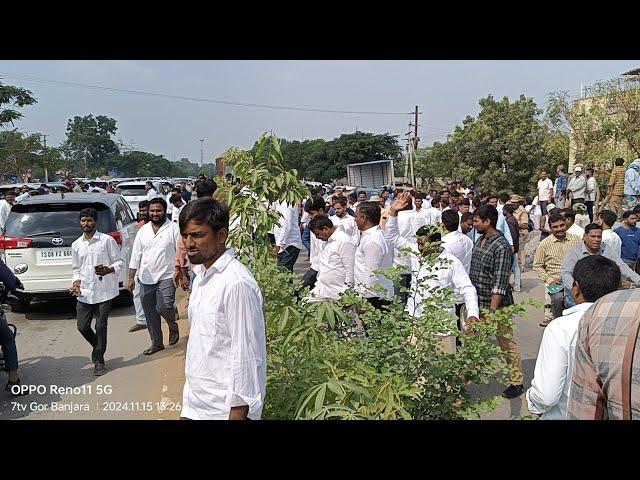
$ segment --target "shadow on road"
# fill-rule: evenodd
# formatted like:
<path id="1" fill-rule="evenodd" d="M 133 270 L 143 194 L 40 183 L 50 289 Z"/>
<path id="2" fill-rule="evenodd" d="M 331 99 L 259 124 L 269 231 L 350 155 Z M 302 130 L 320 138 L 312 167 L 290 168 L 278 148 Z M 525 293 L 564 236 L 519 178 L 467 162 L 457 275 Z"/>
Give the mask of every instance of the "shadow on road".
<path id="1" fill-rule="evenodd" d="M 24 315 L 27 320 L 47 321 L 54 321 L 76 319 L 76 299 L 60 299 L 62 300 L 35 301 L 30 305 L 27 311 Z M 128 306 L 126 299 L 118 297 L 114 303 L 109 318 L 114 318 L 123 317 L 135 314 L 135 310 L 133 306 Z"/>
<path id="2" fill-rule="evenodd" d="M 126 361 L 123 357 L 110 358 L 106 359 L 107 374 L 100 377 L 93 376 L 93 364 L 87 356 L 74 356 L 62 358 L 56 358 L 49 356 L 32 357 L 20 360 L 20 377 L 23 384 L 37 386 L 43 392 L 14 397 L 3 388 L 0 392 L 0 420 L 26 418 L 39 412 L 29 407 L 32 403 L 49 406 L 54 402 L 59 402 L 63 400 L 61 394 L 56 391 L 54 387 L 80 387 L 80 394 L 67 395 L 65 402 L 93 403 L 90 407 L 92 412 L 96 410 L 96 403 L 101 399 L 96 394 L 96 389 L 92 388 L 90 393 L 87 386 L 92 385 L 97 379 L 100 384 L 110 384 L 109 374 L 121 368 L 133 366 L 176 355 L 174 349 L 169 348 L 150 356 L 140 355 Z M 26 406 L 26 410 L 18 410 L 14 402 Z M 2 376 L 2 386 L 6 385 L 6 377 Z"/>
<path id="3" fill-rule="evenodd" d="M 491 384 L 479 385 L 472 384 L 466 387 L 472 398 L 481 399 L 487 399 L 496 396 L 500 396 L 507 386 L 493 381 Z M 516 419 L 528 413 L 525 396 L 524 394 L 519 397 L 512 399 L 503 399 L 503 402 L 509 402 L 509 418 Z M 524 375 L 524 383 L 525 391 L 530 387 L 534 372 L 536 359 L 523 359 L 522 364 Z M 499 410 L 501 407 L 497 407 Z"/>

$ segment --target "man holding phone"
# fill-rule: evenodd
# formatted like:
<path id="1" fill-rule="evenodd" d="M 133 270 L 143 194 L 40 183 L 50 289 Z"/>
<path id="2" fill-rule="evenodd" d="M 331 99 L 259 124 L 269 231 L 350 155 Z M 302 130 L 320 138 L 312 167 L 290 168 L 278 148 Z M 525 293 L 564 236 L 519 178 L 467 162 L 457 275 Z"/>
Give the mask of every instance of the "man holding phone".
<path id="1" fill-rule="evenodd" d="M 96 230 L 98 214 L 94 208 L 87 208 L 80 211 L 80 226 L 84 234 L 72 244 L 72 257 L 73 283 L 69 290 L 71 294 L 77 297 L 77 328 L 83 336 L 92 346 L 92 360 L 94 364 L 94 375 L 99 376 L 106 373 L 104 357 L 107 341 L 107 321 L 111 308 L 112 300 L 119 295 L 118 272 L 124 268 L 124 264 L 119 247 L 112 237 Z M 95 331 L 91 327 L 93 316 L 97 317 Z"/>

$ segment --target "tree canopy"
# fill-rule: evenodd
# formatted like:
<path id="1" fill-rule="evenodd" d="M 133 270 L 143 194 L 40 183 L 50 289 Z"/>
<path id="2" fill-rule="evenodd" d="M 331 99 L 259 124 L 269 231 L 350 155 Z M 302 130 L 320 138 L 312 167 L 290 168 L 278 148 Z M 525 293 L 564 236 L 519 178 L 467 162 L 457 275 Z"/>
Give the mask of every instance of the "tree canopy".
<path id="1" fill-rule="evenodd" d="M 310 180 L 326 182 L 346 177 L 346 168 L 348 164 L 387 159 L 398 161 L 401 156 L 401 148 L 398 144 L 397 137 L 388 133 L 378 134 L 357 131 L 356 133 L 344 134 L 330 141 L 319 139 L 300 141 L 281 139 L 281 150 L 285 165 L 289 169 L 296 169 L 300 176 Z M 256 154 L 257 142 L 250 153 Z"/>
<path id="2" fill-rule="evenodd" d="M 552 169 L 555 164 L 566 164 L 568 139 L 560 133 L 551 131 L 541 118 L 542 110 L 537 107 L 533 99 L 522 95 L 514 102 L 505 97 L 499 101 L 490 95 L 478 101 L 481 109 L 476 119 L 468 115 L 444 143 L 436 142 L 431 146 L 417 151 L 416 176 L 430 183 L 447 180 L 458 180 L 482 186 L 485 190 L 506 191 L 521 194 L 528 194 L 534 190 L 540 169 Z"/>

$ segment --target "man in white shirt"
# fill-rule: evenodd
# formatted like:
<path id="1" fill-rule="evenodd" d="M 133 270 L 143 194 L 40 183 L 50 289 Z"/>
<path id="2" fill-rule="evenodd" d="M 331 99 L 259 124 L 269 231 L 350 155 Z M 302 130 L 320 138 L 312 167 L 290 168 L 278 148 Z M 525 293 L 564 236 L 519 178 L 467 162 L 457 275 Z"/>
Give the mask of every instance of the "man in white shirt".
<path id="1" fill-rule="evenodd" d="M 571 208 L 566 208 L 561 210 L 560 214 L 564 217 L 567 228 L 567 233 L 570 234 L 576 235 L 582 238 L 585 232 L 584 229 L 575 223 L 575 219 L 576 215 L 575 211 Z"/>
<path id="2" fill-rule="evenodd" d="M 497 197 L 498 201 L 496 205 L 496 208 L 500 217 L 502 217 L 502 210 L 506 204 L 510 199 L 510 195 L 505 192 L 501 192 Z"/>
<path id="3" fill-rule="evenodd" d="M 441 249 L 439 232 L 434 232 L 432 227 L 422 227 L 416 232 L 417 240 L 408 240 L 401 236 L 398 227 L 398 213 L 409 206 L 408 192 L 399 195 L 392 205 L 389 220 L 387 224 L 387 235 L 389 239 L 396 248 L 408 248 L 412 250 L 411 259 L 411 269 L 412 273 L 411 288 L 412 295 L 407 302 L 406 310 L 413 316 L 420 316 L 424 312 L 423 304 L 428 297 L 427 293 L 435 289 L 447 287 L 452 288 L 454 294 L 461 295 L 467 308 L 467 320 L 478 321 L 479 311 L 477 293 L 462 263 L 454 256 L 444 250 L 439 254 L 436 264 L 429 268 L 420 267 L 420 255 L 428 255 Z M 424 243 L 436 243 L 435 251 L 424 249 Z M 454 307 L 450 306 L 449 313 L 454 314 Z M 457 217 L 457 212 L 450 211 L 453 216 Z M 448 215 L 443 211 L 443 217 Z"/>
<path id="4" fill-rule="evenodd" d="M 310 267 L 301 279 L 303 287 L 313 288 L 317 280 L 317 276 L 319 268 L 319 257 L 326 243 L 319 239 L 310 231 Z M 309 222 L 318 215 L 322 215 L 326 216 L 325 208 L 325 202 L 321 197 L 312 201 L 308 201 L 305 205 L 304 209 L 308 216 Z"/>
<path id="5" fill-rule="evenodd" d="M 393 247 L 379 226 L 381 210 L 377 202 L 364 202 L 357 207 L 356 214 L 356 223 L 361 233 L 361 239 L 356 251 L 354 274 L 356 290 L 376 308 L 380 309 L 390 304 L 393 294 L 393 282 L 389 279 L 374 274 L 373 270 L 387 270 L 393 266 Z"/>
<path id="6" fill-rule="evenodd" d="M 431 207 L 431 199 L 425 200 L 421 192 L 416 192 L 414 196 L 414 214 L 412 218 L 412 231 L 415 232 L 422 226 L 430 223 L 431 217 L 430 213 Z"/>
<path id="7" fill-rule="evenodd" d="M 585 202 L 587 209 L 587 213 L 589 217 L 589 223 L 593 222 L 593 210 L 594 204 L 597 199 L 598 189 L 597 182 L 594 176 L 594 172 L 593 168 L 586 169 L 586 176 L 587 180 L 585 194 Z"/>
<path id="8" fill-rule="evenodd" d="M 12 207 L 16 202 L 16 195 L 14 190 L 8 190 L 5 195 L 4 199 L 0 200 L 0 235 L 5 227 L 7 219 Z"/>
<path id="9" fill-rule="evenodd" d="M 124 267 L 120 249 L 114 239 L 109 235 L 96 231 L 96 225 L 98 217 L 97 211 L 92 208 L 87 208 L 80 211 L 80 226 L 84 234 L 72 243 L 72 261 L 73 283 L 69 290 L 71 294 L 77 297 L 77 328 L 83 336 L 92 346 L 92 360 L 94 364 L 94 375 L 99 376 L 106 373 L 104 356 L 107 343 L 107 321 L 111 308 L 112 300 L 119 295 L 119 282 L 118 274 Z M 91 326 L 91 322 L 95 314 L 96 320 L 95 333 Z"/>
<path id="10" fill-rule="evenodd" d="M 30 197 L 29 192 L 29 188 L 27 185 L 23 185 L 23 186 L 20 191 L 20 193 L 16 198 L 16 202 L 19 202 L 26 198 Z"/>
<path id="11" fill-rule="evenodd" d="M 448 253 L 457 258 L 462 264 L 468 275 L 470 269 L 473 247 L 473 242 L 467 235 L 463 234 L 459 228 L 460 221 L 459 214 L 450 210 L 442 213 L 442 221 L 444 229 L 446 233 L 442 238 L 444 252 Z"/>
<path id="12" fill-rule="evenodd" d="M 537 359 L 531 388 L 527 391 L 526 396 L 529 410 L 533 413 L 542 415 L 541 420 L 567 420 L 567 409 L 579 322 L 586 311 L 600 298 L 617 290 L 621 279 L 620 269 L 613 261 L 599 255 L 583 257 L 576 263 L 573 273 L 574 280 L 572 294 L 577 304 L 563 311 L 563 316 L 557 318 L 547 326 L 542 339 Z"/>
<path id="13" fill-rule="evenodd" d="M 369 200 L 367 198 L 367 193 L 364 191 L 359 191 L 357 195 L 357 201 L 352 207 L 354 211 L 355 211 L 358 205 Z"/>
<path id="14" fill-rule="evenodd" d="M 568 184 L 567 191 L 567 195 L 571 194 L 571 204 L 572 206 L 577 203 L 585 203 L 585 198 L 587 182 L 586 178 L 582 174 L 582 167 L 576 166 L 574 169 L 574 174 Z"/>
<path id="15" fill-rule="evenodd" d="M 400 268 L 399 273 L 399 286 L 394 288 L 394 294 L 400 297 L 402 304 L 406 305 L 409 295 L 408 291 L 411 285 L 411 258 L 406 252 L 402 252 L 400 248 L 394 248 L 394 253 L 393 266 Z M 412 197 L 408 196 L 408 205 L 406 209 L 397 213 L 397 225 L 401 236 L 410 242 L 415 238 L 415 233 L 420 227 L 414 228 L 417 223 L 415 220 L 418 215 L 413 209 Z M 385 234 L 386 232 L 386 224 L 385 226 Z"/>
<path id="16" fill-rule="evenodd" d="M 319 268 L 315 287 L 311 290 L 309 300 L 316 301 L 339 300 L 341 293 L 354 283 L 354 268 L 356 247 L 352 239 L 342 230 L 335 226 L 330 218 L 319 214 L 310 221 L 309 227 L 313 234 L 322 241 L 326 243 L 318 261 Z"/>
<path id="17" fill-rule="evenodd" d="M 343 230 L 356 246 L 359 243 L 360 235 L 359 231 L 355 222 L 355 218 L 347 213 L 347 199 L 344 197 L 337 197 L 334 202 L 333 207 L 335 211 L 335 215 L 329 217 L 334 225 L 341 225 Z"/>
<path id="18" fill-rule="evenodd" d="M 133 293 L 135 285 L 134 280 L 137 272 L 140 285 L 140 294 L 152 345 L 142 353 L 150 355 L 164 349 L 163 336 L 161 325 L 161 316 L 165 318 L 169 328 L 169 346 L 177 343 L 179 339 L 179 329 L 175 317 L 175 286 L 173 282 L 174 264 L 180 234 L 178 225 L 166 218 L 166 201 L 162 198 L 154 198 L 149 203 L 149 217 L 151 221 L 140 228 L 135 239 L 130 264 L 128 290 Z"/>
<path id="19" fill-rule="evenodd" d="M 171 222 L 178 223 L 180 213 L 186 204 L 179 193 L 173 193 L 170 199 L 170 202 L 174 207 L 171 214 Z"/>
<path id="20" fill-rule="evenodd" d="M 145 184 L 145 189 L 147 190 L 146 199 L 147 200 L 149 201 L 159 196 L 155 190 L 151 181 L 146 181 Z"/>
<path id="21" fill-rule="evenodd" d="M 546 170 L 540 173 L 539 179 L 537 184 L 538 194 L 537 196 L 542 213 L 542 215 L 547 215 L 547 206 L 551 201 L 553 197 L 553 182 L 548 178 Z"/>
<path id="22" fill-rule="evenodd" d="M 299 214 L 297 205 L 284 202 L 278 202 L 275 206 L 276 210 L 281 216 L 274 228 L 275 248 L 279 265 L 291 271 L 292 271 L 296 261 L 303 246 L 301 240 L 299 225 Z"/>
<path id="23" fill-rule="evenodd" d="M 621 258 L 621 254 L 622 242 L 620 237 L 613 229 L 613 225 L 616 223 L 617 219 L 616 213 L 610 210 L 602 210 L 599 215 L 603 229 L 602 232 L 602 244 L 607 246 L 607 248 L 611 250 L 617 258 Z"/>
<path id="24" fill-rule="evenodd" d="M 209 196 L 188 203 L 181 218 L 180 230 L 189 261 L 197 272 L 193 282 L 188 311 L 190 326 L 190 333 L 187 346 L 181 418 L 197 420 L 260 420 L 265 399 L 267 362 L 265 322 L 263 312 L 263 296 L 257 283 L 248 268 L 235 258 L 234 250 L 226 247 L 229 228 L 229 209 Z"/>

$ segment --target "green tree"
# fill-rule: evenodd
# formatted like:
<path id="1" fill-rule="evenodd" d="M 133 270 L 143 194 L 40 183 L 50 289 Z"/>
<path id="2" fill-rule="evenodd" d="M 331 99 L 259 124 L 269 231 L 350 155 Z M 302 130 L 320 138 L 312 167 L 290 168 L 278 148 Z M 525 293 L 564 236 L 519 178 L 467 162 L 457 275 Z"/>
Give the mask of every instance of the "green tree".
<path id="1" fill-rule="evenodd" d="M 90 114 L 86 116 L 77 116 L 68 120 L 66 132 L 67 139 L 61 147 L 66 157 L 75 171 L 92 176 L 96 174 L 105 174 L 108 167 L 106 160 L 119 153 L 118 145 L 111 137 L 117 132 L 116 120 L 103 115 L 94 116 Z"/>
<path id="2" fill-rule="evenodd" d="M 640 156 L 640 77 L 624 77 L 597 83 L 589 88 L 590 97 L 573 100 L 568 92 L 554 92 L 550 94 L 547 110 L 547 120 L 554 131 L 571 138 L 571 145 L 576 163 L 608 168 L 612 163 L 612 159 L 617 157 L 636 158 Z"/>
<path id="3" fill-rule="evenodd" d="M 32 92 L 22 88 L 4 84 L 0 81 L 0 128 L 5 128 L 9 124 L 14 125 L 14 122 L 23 117 L 22 113 L 15 109 L 31 105 L 37 103 L 37 99 L 33 97 Z M 3 106 L 7 106 L 7 108 L 3 108 Z"/>
<path id="4" fill-rule="evenodd" d="M 307 140 L 302 142 L 281 140 L 282 157 L 287 168 L 297 170 L 301 178 L 327 183 L 337 179 L 346 177 L 346 168 L 348 164 L 390 159 L 396 161 L 400 160 L 402 151 L 397 141 L 397 137 L 389 134 L 376 134 L 357 131 L 359 132 L 344 134 L 330 141 L 326 141 L 322 139 Z M 255 152 L 256 146 L 255 144 L 251 152 Z"/>
<path id="5" fill-rule="evenodd" d="M 542 111 L 536 105 L 533 99 L 522 95 L 512 103 L 506 96 L 498 102 L 491 95 L 478 101 L 481 109 L 476 119 L 468 115 L 458 127 L 457 125 L 445 143 L 434 143 L 430 150 L 419 149 L 416 169 L 418 176 L 427 179 L 460 180 L 475 183 L 485 190 L 504 191 L 526 195 L 534 193 L 539 171 L 552 165 L 566 163 L 566 153 L 560 149 L 562 137 L 551 131 L 543 122 L 541 118 Z"/>

